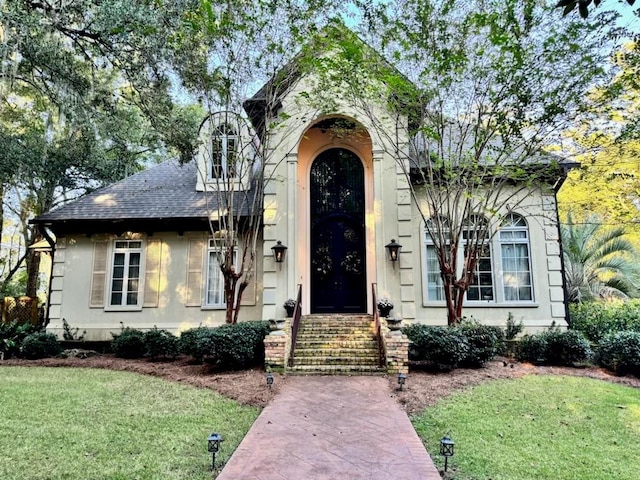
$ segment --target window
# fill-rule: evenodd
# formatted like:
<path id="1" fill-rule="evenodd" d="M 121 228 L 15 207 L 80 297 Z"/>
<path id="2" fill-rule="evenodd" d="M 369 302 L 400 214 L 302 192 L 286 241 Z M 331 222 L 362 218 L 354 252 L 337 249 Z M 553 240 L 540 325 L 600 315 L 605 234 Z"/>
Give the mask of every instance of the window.
<path id="1" fill-rule="evenodd" d="M 216 126 L 212 137 L 211 154 L 212 161 L 210 175 L 212 179 L 220 179 L 233 178 L 237 176 L 236 165 L 238 142 L 238 138 L 234 129 L 230 126 L 226 124 Z"/>
<path id="2" fill-rule="evenodd" d="M 141 240 L 117 240 L 114 245 L 112 266 L 111 285 L 109 296 L 109 306 L 139 306 L 139 292 L 141 273 L 141 266 L 142 244 Z"/>
<path id="3" fill-rule="evenodd" d="M 224 277 L 220 267 L 219 258 L 220 247 L 219 243 L 210 238 L 207 253 L 207 271 L 205 297 L 205 305 L 212 307 L 224 307 L 226 304 L 224 293 Z M 237 255 L 237 251 L 234 250 L 234 264 L 236 261 Z"/>
<path id="4" fill-rule="evenodd" d="M 509 214 L 504 218 L 499 235 L 502 265 L 504 296 L 504 301 L 533 301 L 533 287 L 532 282 L 528 227 L 524 218 L 516 214 Z"/>
<path id="5" fill-rule="evenodd" d="M 429 228 L 425 228 L 425 259 L 426 281 L 426 297 L 427 301 L 439 301 L 444 300 L 444 287 L 439 264 L 436 247 L 429 232 Z M 449 234 L 448 231 L 448 222 L 445 218 L 440 218 L 441 226 L 443 237 L 447 238 Z M 433 219 L 430 219 L 431 229 L 434 233 L 438 230 Z"/>
<path id="6" fill-rule="evenodd" d="M 467 245 L 479 245 L 481 241 L 483 244 L 480 248 L 472 279 L 466 294 L 469 301 L 494 301 L 493 273 L 491 251 L 491 246 L 489 242 L 489 232 L 487 219 L 482 216 L 476 215 L 471 215 L 465 224 L 462 233 L 465 257 L 467 252 Z M 478 236 L 482 235 L 482 240 Z"/>

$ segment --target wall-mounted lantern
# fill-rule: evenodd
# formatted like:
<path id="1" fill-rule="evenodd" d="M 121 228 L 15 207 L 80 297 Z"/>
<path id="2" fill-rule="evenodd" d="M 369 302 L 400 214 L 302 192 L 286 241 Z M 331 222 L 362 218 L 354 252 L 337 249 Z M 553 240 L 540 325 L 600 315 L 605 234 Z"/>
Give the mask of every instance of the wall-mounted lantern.
<path id="1" fill-rule="evenodd" d="M 391 262 L 397 262 L 399 258 L 400 249 L 403 248 L 401 244 L 397 243 L 395 239 L 392 239 L 390 243 L 389 243 L 384 247 L 386 248 L 388 253 L 388 257 Z"/>
<path id="2" fill-rule="evenodd" d="M 281 263 L 284 261 L 286 254 L 287 248 L 279 239 L 276 244 L 272 247 L 271 248 L 273 252 L 274 260 L 277 263 Z"/>

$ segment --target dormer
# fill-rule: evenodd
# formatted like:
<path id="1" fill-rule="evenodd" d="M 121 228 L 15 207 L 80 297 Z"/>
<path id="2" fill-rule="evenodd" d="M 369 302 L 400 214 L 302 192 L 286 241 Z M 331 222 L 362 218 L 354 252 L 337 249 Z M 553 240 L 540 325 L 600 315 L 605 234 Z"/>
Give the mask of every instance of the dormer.
<path id="1" fill-rule="evenodd" d="M 256 157 L 256 150 L 253 141 L 251 131 L 245 119 L 240 115 L 227 111 L 221 111 L 209 115 L 203 122 L 199 131 L 200 144 L 197 155 L 197 166 L 198 176 L 196 186 L 196 191 L 227 191 L 249 189 L 253 167 Z"/>

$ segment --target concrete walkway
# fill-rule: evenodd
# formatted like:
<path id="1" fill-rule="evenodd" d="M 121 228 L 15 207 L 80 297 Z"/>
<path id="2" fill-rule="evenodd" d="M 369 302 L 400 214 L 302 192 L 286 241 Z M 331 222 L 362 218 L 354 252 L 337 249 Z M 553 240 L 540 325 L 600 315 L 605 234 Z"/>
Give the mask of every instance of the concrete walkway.
<path id="1" fill-rule="evenodd" d="M 381 377 L 307 376 L 290 376 L 272 402 L 265 408 L 220 474 L 217 480 L 354 480 L 358 479 L 381 480 L 440 480 L 440 476 L 405 413 L 392 396 L 388 380 Z"/>

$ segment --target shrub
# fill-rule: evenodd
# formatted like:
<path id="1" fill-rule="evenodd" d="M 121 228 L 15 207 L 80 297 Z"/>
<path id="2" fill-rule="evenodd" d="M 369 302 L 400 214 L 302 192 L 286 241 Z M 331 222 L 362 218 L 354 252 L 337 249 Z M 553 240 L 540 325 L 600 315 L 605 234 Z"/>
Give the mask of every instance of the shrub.
<path id="1" fill-rule="evenodd" d="M 175 358 L 179 352 L 179 339 L 168 331 L 154 327 L 153 329 L 144 333 L 145 355 L 153 359 L 162 358 Z"/>
<path id="2" fill-rule="evenodd" d="M 524 329 L 524 325 L 522 321 L 516 323 L 514 319 L 513 314 L 509 311 L 504 334 L 505 339 L 509 341 L 515 339 Z"/>
<path id="3" fill-rule="evenodd" d="M 55 335 L 44 331 L 39 331 L 26 336 L 22 342 L 20 350 L 21 356 L 27 359 L 34 359 L 45 358 L 55 356 L 61 353 L 62 349 Z"/>
<path id="4" fill-rule="evenodd" d="M 86 334 L 86 330 L 82 330 L 82 334 L 79 334 L 79 327 L 71 328 L 68 322 L 63 318 L 62 323 L 63 321 L 63 339 L 66 341 L 83 341 Z"/>
<path id="5" fill-rule="evenodd" d="M 450 370 L 455 368 L 467 357 L 469 350 L 469 346 L 466 338 L 457 328 L 447 327 L 436 327 L 416 324 L 403 328 L 403 331 L 411 341 L 410 358 L 417 361 L 422 361 L 439 370 Z"/>
<path id="6" fill-rule="evenodd" d="M 264 347 L 263 340 L 269 331 L 268 322 L 261 321 L 245 322 L 220 326 L 215 328 L 200 327 L 182 332 L 180 339 L 181 351 L 193 357 L 198 361 L 204 361 L 215 364 L 224 369 L 235 369 L 244 368 L 262 363 L 264 359 Z"/>
<path id="7" fill-rule="evenodd" d="M 0 323 L 0 358 L 10 358 L 19 354 L 21 344 L 28 335 L 39 330 L 39 326 L 28 323 L 24 323 L 16 321 L 4 323 Z"/>
<path id="8" fill-rule="evenodd" d="M 143 331 L 133 328 L 127 327 L 122 329 L 120 334 L 112 334 L 113 340 L 111 344 L 111 348 L 114 354 L 118 357 L 131 359 L 144 357 L 146 352 L 145 335 Z"/>
<path id="9" fill-rule="evenodd" d="M 457 328 L 466 340 L 468 347 L 467 353 L 460 363 L 462 367 L 479 368 L 483 366 L 497 354 L 502 345 L 504 338 L 503 330 L 500 327 L 494 326 L 483 325 L 475 321 L 463 321 Z"/>
<path id="10" fill-rule="evenodd" d="M 577 330 L 583 332 L 590 341 L 594 343 L 599 343 L 601 339 L 610 333 L 622 331 L 636 331 L 640 332 L 640 299 L 634 299 L 624 302 L 592 302 L 570 305 L 571 329 Z"/>
<path id="11" fill-rule="evenodd" d="M 520 361 L 526 361 L 537 364 L 569 365 L 590 360 L 594 356 L 589 343 L 582 333 L 572 330 L 562 331 L 554 326 L 548 330 L 534 335 L 525 335 L 520 342 L 516 354 L 516 358 Z"/>
<path id="12" fill-rule="evenodd" d="M 600 344 L 598 350 L 598 363 L 603 366 L 619 374 L 625 374 L 629 373 L 640 377 L 640 332 L 630 331 L 624 331 L 609 334 L 605 337 Z"/>

